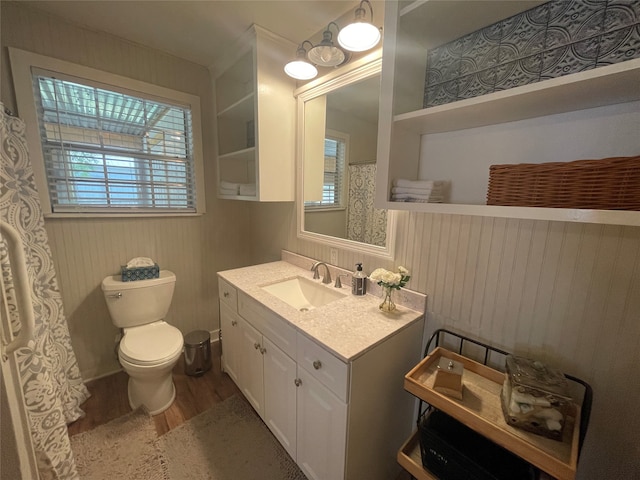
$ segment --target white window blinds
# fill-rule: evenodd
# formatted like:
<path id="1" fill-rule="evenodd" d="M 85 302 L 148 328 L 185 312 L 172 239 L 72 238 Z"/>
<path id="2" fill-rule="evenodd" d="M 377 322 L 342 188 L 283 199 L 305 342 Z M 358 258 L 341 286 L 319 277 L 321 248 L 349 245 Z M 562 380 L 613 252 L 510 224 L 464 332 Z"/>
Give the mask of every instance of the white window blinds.
<path id="1" fill-rule="evenodd" d="M 38 70 L 32 75 L 39 127 L 52 212 L 131 213 L 195 212 L 196 199 L 191 111 L 188 107 L 143 97 L 137 92 L 128 91 L 50 72 Z"/>
<path id="2" fill-rule="evenodd" d="M 346 151 L 346 143 L 345 139 L 327 136 L 324 143 L 324 175 L 322 197 L 322 201 L 309 201 L 305 202 L 305 207 L 315 208 L 338 207 L 343 207 L 343 197 L 345 177 Z"/>

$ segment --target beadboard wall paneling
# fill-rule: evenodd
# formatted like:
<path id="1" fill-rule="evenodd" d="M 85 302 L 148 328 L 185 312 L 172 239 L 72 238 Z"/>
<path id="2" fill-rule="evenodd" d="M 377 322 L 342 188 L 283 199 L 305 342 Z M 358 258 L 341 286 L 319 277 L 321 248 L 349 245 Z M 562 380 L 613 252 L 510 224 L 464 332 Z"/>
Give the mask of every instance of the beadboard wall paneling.
<path id="1" fill-rule="evenodd" d="M 640 469 L 638 433 L 640 422 L 637 415 L 619 415 L 631 408 L 630 399 L 640 396 L 640 383 L 632 379 L 639 358 L 640 340 L 640 228 L 619 226 L 411 213 L 408 230 L 415 240 L 397 253 L 396 261 L 419 273 L 411 279 L 410 288 L 428 294 L 427 332 L 444 326 L 522 355 L 540 359 L 590 382 L 596 392 L 590 431 L 580 464 L 579 478 L 636 478 Z"/>
<path id="2" fill-rule="evenodd" d="M 6 46 L 15 47 L 197 95 L 201 100 L 205 178 L 205 185 L 208 189 L 206 215 L 184 218 L 177 217 L 124 219 L 112 218 L 65 219 L 49 219 L 45 221 L 73 344 L 83 378 L 89 379 L 120 369 L 113 349 L 117 329 L 112 325 L 100 287 L 103 277 L 117 272 L 120 265 L 137 256 L 148 256 L 157 261 L 161 268 L 173 271 L 177 277 L 175 292 L 167 320 L 185 333 L 195 329 L 214 331 L 219 328 L 216 271 L 249 264 L 251 259 L 250 219 L 246 202 L 218 201 L 215 195 L 215 137 L 211 78 L 207 69 L 167 54 L 134 44 L 101 32 L 91 31 L 18 3 L 2 1 L 1 5 L 1 42 L 2 46 L 1 97 L 7 108 L 16 111 L 14 94 Z"/>

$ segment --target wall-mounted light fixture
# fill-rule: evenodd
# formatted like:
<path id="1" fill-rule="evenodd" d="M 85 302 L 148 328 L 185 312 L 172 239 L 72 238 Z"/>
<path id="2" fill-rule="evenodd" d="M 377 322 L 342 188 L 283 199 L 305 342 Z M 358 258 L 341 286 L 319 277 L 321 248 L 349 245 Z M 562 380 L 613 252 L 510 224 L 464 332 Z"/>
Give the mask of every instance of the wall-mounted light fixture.
<path id="1" fill-rule="evenodd" d="M 321 42 L 310 49 L 307 55 L 309 60 L 316 65 L 323 67 L 335 67 L 344 63 L 347 57 L 344 51 L 340 48 L 334 45 L 334 42 L 332 41 L 333 35 L 330 29 L 332 25 L 335 27 L 337 33 L 341 32 L 338 26 L 335 22 L 330 22 L 323 34 L 323 38 Z"/>
<path id="2" fill-rule="evenodd" d="M 380 30 L 373 25 L 373 9 L 369 0 L 362 0 L 359 6 L 355 11 L 355 21 L 340 30 L 337 40 L 340 45 L 347 50 L 355 52 L 361 52 L 372 48 L 377 45 L 381 37 Z M 371 19 L 370 23 L 365 20 L 366 15 L 366 11 L 363 7 L 364 3 L 368 5 L 370 10 Z"/>
<path id="3" fill-rule="evenodd" d="M 323 67 L 337 67 L 348 62 L 352 52 L 363 52 L 376 46 L 379 42 L 381 37 L 380 30 L 373 25 L 373 9 L 369 0 L 362 0 L 355 12 L 355 21 L 341 30 L 334 21 L 328 24 L 322 35 L 322 41 L 315 46 L 307 39 L 298 47 L 295 60 L 288 63 L 284 69 L 287 75 L 298 80 L 309 80 L 315 77 L 318 73 L 316 66 Z M 331 26 L 336 27 L 338 46 L 334 45 Z M 365 20 L 366 16 L 365 3 L 369 7 L 371 19 L 370 23 Z M 305 49 L 305 44 L 309 44 L 311 48 Z"/>
<path id="4" fill-rule="evenodd" d="M 296 59 L 286 64 L 284 68 L 286 74 L 293 78 L 301 80 L 309 80 L 317 76 L 318 72 L 317 68 L 307 60 L 307 52 L 304 47 L 305 43 L 308 43 L 313 49 L 313 44 L 306 39 L 298 48 L 296 54 Z"/>

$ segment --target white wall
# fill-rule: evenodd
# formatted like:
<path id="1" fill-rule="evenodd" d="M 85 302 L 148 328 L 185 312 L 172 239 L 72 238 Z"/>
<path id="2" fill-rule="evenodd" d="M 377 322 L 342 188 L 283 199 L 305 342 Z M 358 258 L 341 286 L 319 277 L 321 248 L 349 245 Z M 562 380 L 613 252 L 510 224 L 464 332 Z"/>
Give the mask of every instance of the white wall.
<path id="1" fill-rule="evenodd" d="M 423 136 L 421 144 L 421 162 L 419 168 L 419 178 L 451 180 L 451 203 L 468 204 L 486 204 L 490 165 L 498 164 L 541 163 L 604 158 L 618 156 L 634 156 L 640 152 L 640 101 L 542 117 L 504 124 Z"/>

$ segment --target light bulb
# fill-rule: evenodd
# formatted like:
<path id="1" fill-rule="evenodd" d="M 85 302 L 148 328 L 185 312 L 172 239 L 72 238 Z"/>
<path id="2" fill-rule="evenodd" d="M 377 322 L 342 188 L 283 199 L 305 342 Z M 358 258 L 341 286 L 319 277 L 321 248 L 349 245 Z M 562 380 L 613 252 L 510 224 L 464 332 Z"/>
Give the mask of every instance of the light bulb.
<path id="1" fill-rule="evenodd" d="M 362 52 L 370 49 L 377 45 L 381 38 L 380 31 L 372 24 L 365 22 L 356 22 L 347 26 L 340 31 L 337 40 L 340 45 L 347 50 L 355 52 Z"/>
<path id="2" fill-rule="evenodd" d="M 314 78 L 318 72 L 315 66 L 305 61 L 301 60 L 295 60 L 286 64 L 284 68 L 286 74 L 291 77 L 300 80 L 308 80 Z"/>

